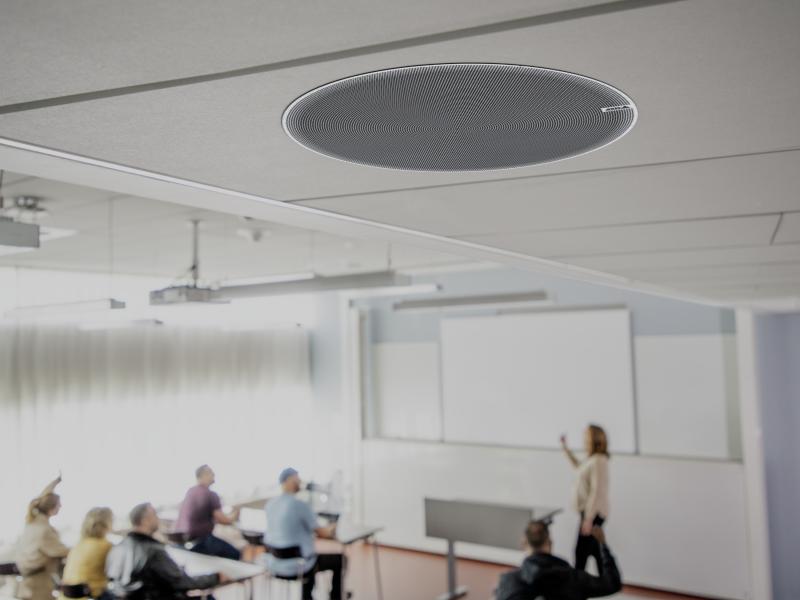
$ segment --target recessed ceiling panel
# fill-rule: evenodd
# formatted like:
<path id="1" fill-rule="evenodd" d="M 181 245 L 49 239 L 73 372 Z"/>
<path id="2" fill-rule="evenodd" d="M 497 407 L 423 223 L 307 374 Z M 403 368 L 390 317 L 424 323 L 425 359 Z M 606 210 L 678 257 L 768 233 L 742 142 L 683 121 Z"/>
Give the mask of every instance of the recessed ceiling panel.
<path id="1" fill-rule="evenodd" d="M 617 140 L 632 128 L 638 115 L 631 99 L 608 84 L 580 75 L 547 68 L 504 64 L 461 63 L 424 65 L 387 69 L 344 78 L 314 89 L 293 102 L 284 113 L 283 122 L 286 132 L 301 145 L 330 157 L 371 166 L 414 171 L 475 171 L 512 168 L 552 162 L 590 152 Z"/>

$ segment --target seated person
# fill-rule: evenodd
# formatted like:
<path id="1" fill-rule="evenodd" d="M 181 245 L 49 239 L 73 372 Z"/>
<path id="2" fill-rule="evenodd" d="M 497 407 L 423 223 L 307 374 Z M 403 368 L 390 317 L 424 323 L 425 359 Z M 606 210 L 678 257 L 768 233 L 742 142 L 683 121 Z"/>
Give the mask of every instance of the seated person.
<path id="1" fill-rule="evenodd" d="M 502 575 L 495 593 L 495 600 L 579 600 L 610 595 L 620 591 L 622 587 L 620 575 L 613 557 L 605 542 L 603 530 L 599 527 L 594 527 L 593 534 L 599 543 L 601 562 L 600 568 L 601 576 L 593 576 L 582 570 L 577 570 L 564 560 L 551 554 L 552 545 L 548 525 L 538 521 L 531 521 L 526 529 L 525 535 L 532 552 L 523 562 L 520 568 Z"/>
<path id="2" fill-rule="evenodd" d="M 281 495 L 268 501 L 266 507 L 267 530 L 263 539 L 268 548 L 282 549 L 299 546 L 305 562 L 302 596 L 303 600 L 311 600 L 315 581 L 315 574 L 320 571 L 333 571 L 332 589 L 330 596 L 331 600 L 342 600 L 342 574 L 344 567 L 344 558 L 342 554 L 316 554 L 313 535 L 323 538 L 334 539 L 336 524 L 325 527 L 318 527 L 316 516 L 308 504 L 294 496 L 302 488 L 298 472 L 291 468 L 286 468 L 280 473 L 279 480 L 283 491 Z M 298 575 L 297 561 L 291 559 L 280 559 L 270 556 L 268 565 L 271 572 L 277 575 L 290 577 Z"/>
<path id="3" fill-rule="evenodd" d="M 240 552 L 229 543 L 213 535 L 214 524 L 232 525 L 238 518 L 238 510 L 234 510 L 229 516 L 222 511 L 220 497 L 209 487 L 215 483 L 215 472 L 207 465 L 202 465 L 195 472 L 197 484 L 188 490 L 179 511 L 179 515 L 174 527 L 174 532 L 184 534 L 189 542 L 193 543 L 191 550 L 199 553 L 236 560 L 240 560 Z"/>
<path id="4" fill-rule="evenodd" d="M 49 484 L 42 493 L 30 502 L 26 516 L 26 524 L 17 545 L 15 562 L 21 577 L 16 590 L 16 597 L 28 600 L 53 600 L 54 578 L 58 574 L 64 557 L 68 555 L 69 549 L 61 541 L 58 533 L 50 523 L 50 518 L 58 514 L 61 507 L 60 496 L 53 491 L 61 481 L 61 475 Z"/>
<path id="5" fill-rule="evenodd" d="M 105 537 L 111 531 L 113 517 L 111 509 L 104 507 L 97 507 L 90 510 L 86 516 L 81 528 L 81 539 L 69 552 L 64 569 L 62 580 L 62 584 L 66 586 L 87 585 L 92 598 L 98 598 L 102 600 L 110 600 L 114 598 L 106 590 L 108 580 L 105 573 L 105 565 L 107 556 L 113 545 Z M 63 593 L 61 599 L 66 598 Z"/>
<path id="6" fill-rule="evenodd" d="M 154 507 L 147 502 L 134 507 L 130 514 L 132 529 L 124 539 L 109 552 L 106 563 L 106 574 L 109 580 L 109 589 L 115 597 L 130 600 L 161 600 L 186 598 L 189 591 L 208 589 L 231 581 L 228 577 L 221 573 L 192 577 L 186 574 L 173 560 L 168 554 L 164 545 L 151 536 L 158 530 L 159 521 Z"/>

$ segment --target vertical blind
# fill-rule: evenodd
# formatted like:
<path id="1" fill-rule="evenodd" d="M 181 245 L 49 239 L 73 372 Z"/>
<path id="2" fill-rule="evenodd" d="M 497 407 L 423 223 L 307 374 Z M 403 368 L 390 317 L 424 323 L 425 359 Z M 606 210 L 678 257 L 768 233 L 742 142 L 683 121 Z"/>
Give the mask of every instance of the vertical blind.
<path id="1" fill-rule="evenodd" d="M 104 504 L 123 517 L 134 503 L 147 500 L 159 505 L 177 502 L 193 481 L 196 466 L 209 462 L 217 473 L 217 488 L 223 496 L 246 496 L 257 486 L 270 485 L 279 469 L 289 463 L 301 468 L 310 463 L 311 447 L 298 439 L 301 428 L 311 419 L 308 333 L 303 329 L 237 332 L 192 328 L 141 328 L 86 332 L 71 326 L 0 326 L 0 449 L 2 510 L 0 514 L 0 544 L 12 541 L 22 528 L 27 502 L 61 470 L 64 480 L 60 487 L 63 509 L 55 524 L 75 526 L 90 507 Z"/>

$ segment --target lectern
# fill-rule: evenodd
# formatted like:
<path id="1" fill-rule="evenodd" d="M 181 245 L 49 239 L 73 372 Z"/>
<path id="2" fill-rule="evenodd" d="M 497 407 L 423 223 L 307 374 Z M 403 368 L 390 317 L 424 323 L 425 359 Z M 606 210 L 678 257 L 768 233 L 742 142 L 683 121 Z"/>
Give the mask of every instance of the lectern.
<path id="1" fill-rule="evenodd" d="M 521 549 L 521 543 L 526 525 L 533 519 L 548 522 L 562 509 L 553 508 L 517 506 L 501 504 L 425 498 L 425 527 L 427 536 L 447 540 L 448 546 L 447 562 L 448 576 L 448 591 L 438 597 L 438 600 L 454 600 L 465 595 L 467 591 L 466 586 L 457 586 L 456 577 L 456 561 L 454 543 L 458 541 L 516 550 Z"/>

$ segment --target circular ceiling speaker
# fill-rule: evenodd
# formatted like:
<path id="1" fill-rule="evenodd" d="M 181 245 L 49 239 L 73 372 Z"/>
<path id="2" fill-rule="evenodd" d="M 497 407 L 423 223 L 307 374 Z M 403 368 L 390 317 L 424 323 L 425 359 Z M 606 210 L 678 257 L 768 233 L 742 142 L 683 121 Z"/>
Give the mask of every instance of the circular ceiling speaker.
<path id="1" fill-rule="evenodd" d="M 466 63 L 411 66 L 371 72 L 338 80 L 309 91 L 288 106 L 283 115 L 283 128 L 297 143 L 323 155 L 355 163 L 386 168 L 419 171 L 463 171 L 504 169 L 542 164 L 577 156 L 600 148 L 624 136 L 636 122 L 637 110 L 629 96 L 605 83 L 584 76 L 552 69 L 519 65 Z"/>

